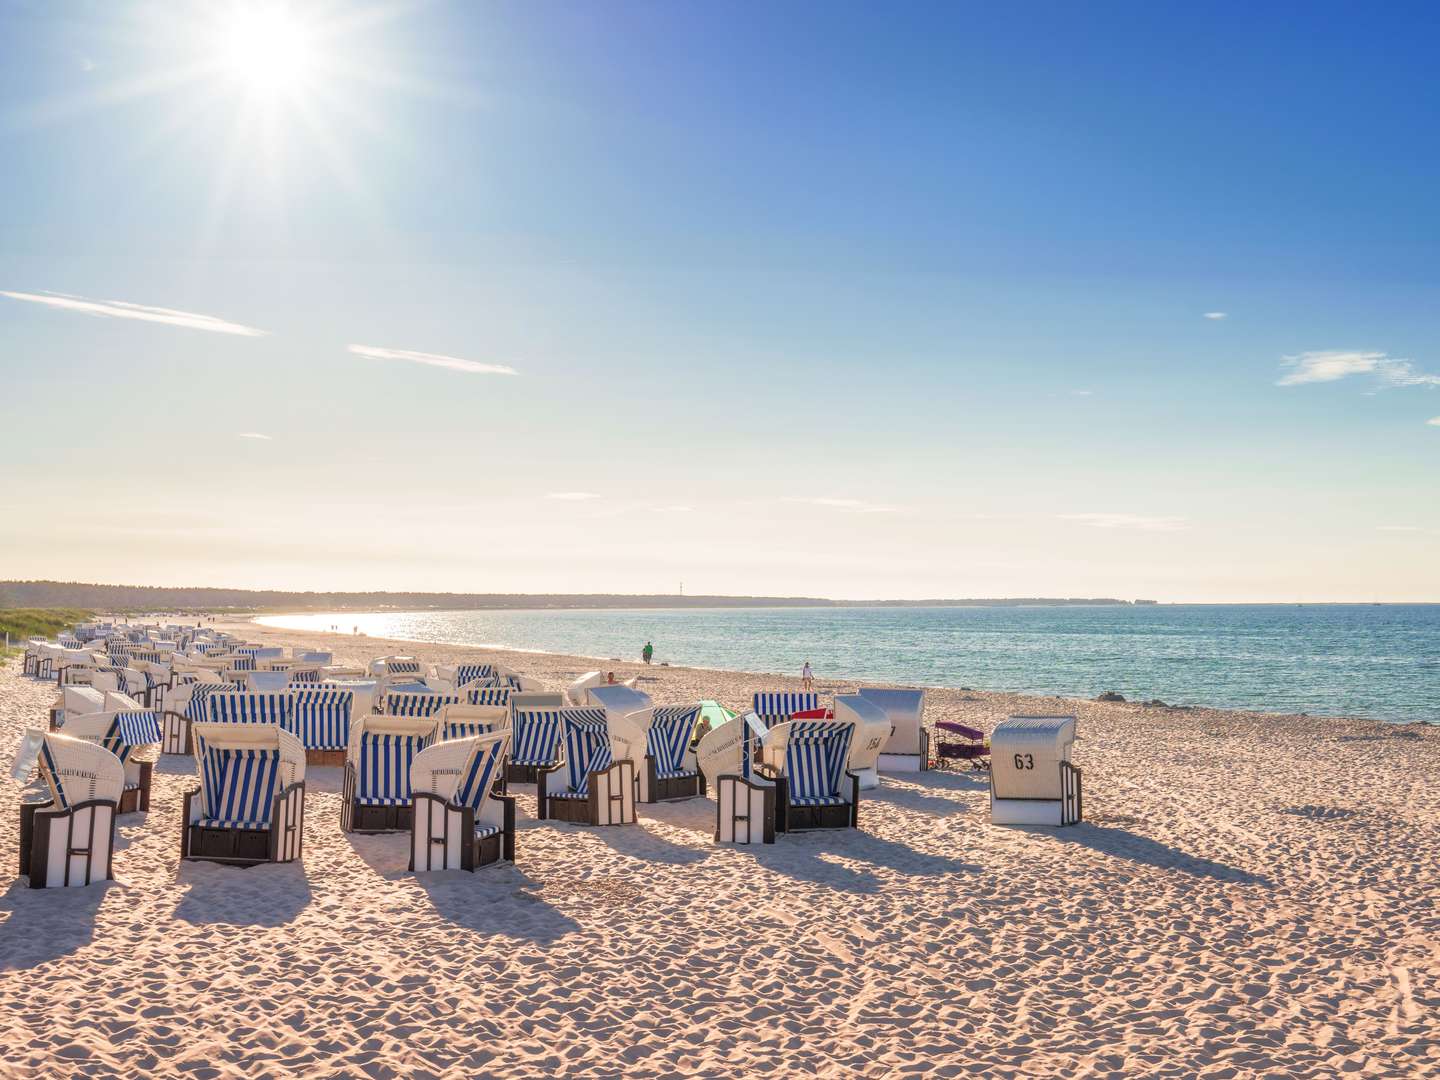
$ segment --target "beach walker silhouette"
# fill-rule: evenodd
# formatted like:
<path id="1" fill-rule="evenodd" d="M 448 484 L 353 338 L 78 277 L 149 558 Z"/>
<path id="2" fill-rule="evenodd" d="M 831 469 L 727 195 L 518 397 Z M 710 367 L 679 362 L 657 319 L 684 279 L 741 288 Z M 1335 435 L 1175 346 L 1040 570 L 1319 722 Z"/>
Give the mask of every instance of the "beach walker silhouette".
<path id="1" fill-rule="evenodd" d="M 653 644 L 648 639 L 642 650 L 642 656 L 643 662 L 647 665 L 651 664 L 654 652 Z"/>

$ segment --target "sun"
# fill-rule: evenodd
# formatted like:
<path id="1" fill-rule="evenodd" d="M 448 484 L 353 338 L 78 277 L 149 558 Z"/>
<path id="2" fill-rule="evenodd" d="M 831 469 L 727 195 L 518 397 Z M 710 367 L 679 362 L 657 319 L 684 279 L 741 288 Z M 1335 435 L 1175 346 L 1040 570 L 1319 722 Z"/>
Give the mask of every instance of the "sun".
<path id="1" fill-rule="evenodd" d="M 216 47 L 218 66 L 237 84 L 253 94 L 264 96 L 285 96 L 302 89 L 315 70 L 316 58 L 312 30 L 289 6 L 279 3 L 234 3 L 226 17 L 218 23 Z"/>

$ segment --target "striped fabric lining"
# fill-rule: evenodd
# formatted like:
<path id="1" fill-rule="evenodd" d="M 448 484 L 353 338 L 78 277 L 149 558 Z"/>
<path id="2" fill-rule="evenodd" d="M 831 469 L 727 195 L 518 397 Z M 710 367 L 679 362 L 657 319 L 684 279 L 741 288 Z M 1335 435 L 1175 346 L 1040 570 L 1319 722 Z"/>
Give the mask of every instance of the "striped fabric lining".
<path id="1" fill-rule="evenodd" d="M 428 736 L 369 732 L 361 734 L 360 765 L 357 781 L 356 799 L 361 805 L 380 806 L 408 805 L 411 801 L 410 767 L 414 757 L 429 744 Z"/>
<path id="2" fill-rule="evenodd" d="M 61 810 L 69 808 L 70 802 L 66 795 L 63 782 L 58 765 L 47 742 L 42 741 L 40 749 L 40 755 L 44 773 L 57 805 Z"/>
<path id="3" fill-rule="evenodd" d="M 457 665 L 452 685 L 457 690 L 477 680 L 490 680 L 494 678 L 494 665 L 486 663 Z"/>
<path id="4" fill-rule="evenodd" d="M 417 674 L 422 670 L 419 661 L 386 661 L 386 672 L 391 675 L 398 674 Z"/>
<path id="5" fill-rule="evenodd" d="M 664 706 L 655 708 L 653 722 L 647 734 L 647 753 L 654 759 L 657 776 L 664 779 L 691 774 L 682 770 L 683 760 L 694 732 L 699 712 L 699 705 L 689 706 Z"/>
<path id="6" fill-rule="evenodd" d="M 550 764 L 558 760 L 558 749 L 562 738 L 563 718 L 564 709 L 517 709 L 514 715 L 513 726 L 513 746 L 511 759 L 513 763 L 530 766 Z"/>
<path id="7" fill-rule="evenodd" d="M 463 778 L 457 789 L 454 801 L 459 806 L 469 806 L 478 810 L 490 793 L 494 777 L 498 768 L 505 742 L 503 738 L 473 754 Z"/>
<path id="8" fill-rule="evenodd" d="M 237 692 L 236 685 L 229 683 L 206 683 L 196 682 L 185 710 L 185 717 L 192 722 L 204 721 L 208 714 L 206 704 L 209 697 L 216 694 L 223 694 Z"/>
<path id="9" fill-rule="evenodd" d="M 466 688 L 464 697 L 467 705 L 476 705 L 509 707 L 512 690 L 508 687 L 488 686 L 478 686 L 471 685 Z"/>
<path id="10" fill-rule="evenodd" d="M 766 728 L 788 721 L 798 712 L 813 710 L 819 707 L 819 696 L 813 692 L 756 692 L 753 701 L 753 711 L 760 719 Z"/>
<path id="11" fill-rule="evenodd" d="M 268 827 L 273 811 L 273 801 L 279 789 L 281 753 L 279 749 L 219 748 L 205 747 L 202 740 L 201 754 L 202 788 L 206 821 L 249 823 L 245 827 Z"/>
<path id="12" fill-rule="evenodd" d="M 246 723 L 266 723 L 275 724 L 286 730 L 293 731 L 291 719 L 292 703 L 291 695 L 284 691 L 240 691 L 232 693 L 211 694 L 206 701 L 206 717 L 211 722 Z"/>
<path id="13" fill-rule="evenodd" d="M 354 700 L 353 691 L 322 688 L 298 688 L 291 691 L 291 717 L 288 729 L 299 738 L 307 750 L 343 750 L 347 747 Z"/>
<path id="14" fill-rule="evenodd" d="M 116 755 L 123 764 L 134 748 L 161 743 L 161 731 L 158 719 L 152 711 L 127 710 L 116 714 L 100 743 L 103 747 Z"/>
<path id="15" fill-rule="evenodd" d="M 491 734 L 496 726 L 502 726 L 506 722 L 502 719 L 493 725 L 475 721 L 444 721 L 436 741 L 451 741 L 476 737 Z"/>
<path id="16" fill-rule="evenodd" d="M 384 713 L 390 716 L 413 717 L 427 717 L 433 715 L 446 705 L 460 703 L 460 696 L 452 694 L 441 694 L 430 691 L 392 691 L 385 695 Z"/>
<path id="17" fill-rule="evenodd" d="M 853 734 L 853 724 L 828 721 L 798 721 L 792 726 L 786 746 L 785 772 L 790 788 L 789 801 L 795 805 L 834 805 L 842 802 L 841 785 Z"/>
<path id="18" fill-rule="evenodd" d="M 607 715 L 603 709 L 577 709 L 566 709 L 564 719 L 568 788 L 577 795 L 588 795 L 589 774 L 608 769 L 613 762 Z"/>

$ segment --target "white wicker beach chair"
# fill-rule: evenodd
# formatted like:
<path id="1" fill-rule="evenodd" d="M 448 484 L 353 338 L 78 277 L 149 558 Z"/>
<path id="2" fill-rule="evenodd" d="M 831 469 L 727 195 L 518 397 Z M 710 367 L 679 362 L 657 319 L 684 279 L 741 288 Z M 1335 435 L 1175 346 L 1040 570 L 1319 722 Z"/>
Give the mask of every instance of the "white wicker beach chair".
<path id="1" fill-rule="evenodd" d="M 715 839 L 717 843 L 755 844 L 775 843 L 777 788 L 773 780 L 757 771 L 756 765 L 765 732 L 764 725 L 754 713 L 732 718 L 715 726 L 701 738 L 696 751 L 697 767 L 716 792 L 717 816 Z"/>
<path id="2" fill-rule="evenodd" d="M 753 714 L 764 728 L 768 729 L 778 724 L 790 721 L 796 713 L 813 711 L 821 707 L 819 695 L 813 692 L 800 692 L 779 691 L 775 692 L 756 692 L 753 698 Z"/>
<path id="3" fill-rule="evenodd" d="M 551 768 L 562 758 L 563 718 L 564 707 L 558 704 L 533 707 L 516 705 L 516 697 L 511 698 L 512 728 L 512 744 L 506 770 L 507 783 L 537 783 L 540 770 Z M 558 698 L 558 694 L 544 696 Z"/>
<path id="4" fill-rule="evenodd" d="M 410 870 L 420 872 L 453 869 L 469 871 L 502 860 L 514 862 L 515 820 L 515 798 L 497 793 L 496 786 L 508 748 L 509 730 L 505 729 L 492 734 L 436 743 L 419 753 L 412 762 L 410 780 L 413 799 Z"/>
<path id="5" fill-rule="evenodd" d="M 504 729 L 508 738 L 511 728 L 511 718 L 508 708 L 500 706 L 475 706 L 463 704 L 451 704 L 442 708 L 436 715 L 436 724 L 433 737 L 435 742 L 445 742 L 493 734 Z"/>
<path id="6" fill-rule="evenodd" d="M 125 708 L 69 716 L 65 731 L 68 736 L 99 744 L 116 756 L 124 768 L 124 783 L 117 810 L 120 814 L 149 811 L 154 762 L 158 756 L 161 742 L 161 729 L 159 718 L 151 709 Z"/>
<path id="7" fill-rule="evenodd" d="M 473 682 L 458 691 L 464 704 L 472 706 L 497 706 L 509 709 L 512 694 L 516 692 L 509 687 L 489 685 L 479 685 Z"/>
<path id="8" fill-rule="evenodd" d="M 852 722 L 855 726 L 855 732 L 849 755 L 849 769 L 859 777 L 860 788 L 865 791 L 879 786 L 879 761 L 884 748 L 892 736 L 893 728 L 886 710 L 875 702 L 859 694 L 835 696 L 834 714 L 835 720 Z"/>
<path id="9" fill-rule="evenodd" d="M 637 783 L 632 744 L 614 729 L 604 708 L 571 708 L 556 710 L 563 726 L 565 761 L 537 772 L 537 817 L 591 825 L 634 824 Z"/>
<path id="10" fill-rule="evenodd" d="M 52 704 L 49 713 L 49 730 L 54 731 L 59 730 L 63 727 L 67 716 L 104 711 L 104 692 L 86 685 L 67 685 L 60 688 L 60 693 Z"/>
<path id="11" fill-rule="evenodd" d="M 289 862 L 301 857 L 304 819 L 305 757 L 300 741 L 274 723 L 196 723 L 192 730 L 200 787 L 185 793 L 182 826 L 181 858 L 249 866 L 266 862 Z"/>
<path id="12" fill-rule="evenodd" d="M 458 694 L 441 692 L 417 683 L 387 690 L 381 697 L 381 713 L 388 716 L 409 717 L 432 717 L 446 706 L 460 703 L 461 698 Z"/>
<path id="13" fill-rule="evenodd" d="M 26 780 L 36 768 L 48 792 L 48 799 L 23 799 L 20 805 L 20 870 L 32 888 L 76 887 L 111 879 L 116 817 L 124 785 L 124 767 L 115 755 L 98 744 L 61 734 L 30 730 L 24 734 L 11 771 L 16 779 Z"/>
<path id="14" fill-rule="evenodd" d="M 408 830 L 411 825 L 410 769 L 414 758 L 430 744 L 436 721 L 430 716 L 394 716 L 372 715 L 357 719 L 352 725 L 347 752 L 341 808 L 341 828 L 347 832 L 383 832 Z"/>
<path id="15" fill-rule="evenodd" d="M 355 694 L 350 690 L 316 685 L 293 687 L 289 692 L 291 699 L 289 730 L 301 740 L 306 752 L 307 765 L 339 767 L 344 766 L 354 714 Z"/>

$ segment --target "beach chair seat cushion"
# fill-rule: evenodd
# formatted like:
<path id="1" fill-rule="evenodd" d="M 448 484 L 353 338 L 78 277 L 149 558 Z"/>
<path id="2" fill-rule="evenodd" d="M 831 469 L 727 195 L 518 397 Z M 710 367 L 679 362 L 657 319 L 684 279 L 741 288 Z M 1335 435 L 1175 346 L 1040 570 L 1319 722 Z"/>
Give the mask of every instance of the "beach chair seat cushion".
<path id="1" fill-rule="evenodd" d="M 656 779 L 665 780 L 696 777 L 699 773 L 695 770 L 686 770 L 678 769 L 668 770 L 656 769 Z"/>
<path id="2" fill-rule="evenodd" d="M 240 819 L 228 818 L 202 818 L 197 823 L 199 827 L 234 830 L 269 830 L 272 823 L 268 820 Z"/>
<path id="3" fill-rule="evenodd" d="M 835 806 L 842 805 L 847 801 L 841 795 L 791 795 L 789 801 L 792 806 Z"/>
<path id="4" fill-rule="evenodd" d="M 494 836 L 498 835 L 503 832 L 502 828 L 498 826 L 480 823 L 475 826 L 475 836 L 477 840 L 485 839 Z"/>

